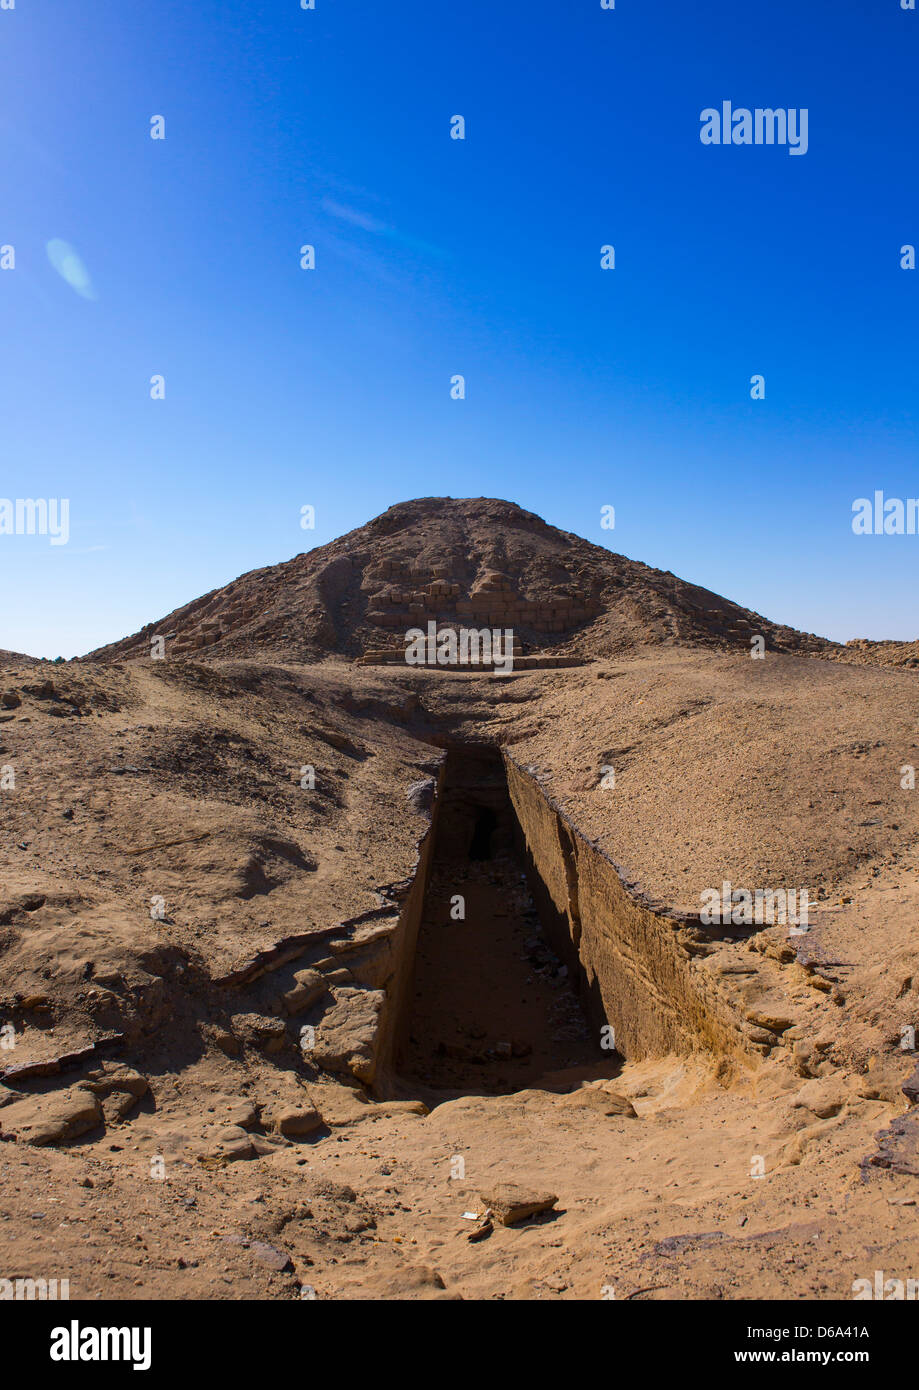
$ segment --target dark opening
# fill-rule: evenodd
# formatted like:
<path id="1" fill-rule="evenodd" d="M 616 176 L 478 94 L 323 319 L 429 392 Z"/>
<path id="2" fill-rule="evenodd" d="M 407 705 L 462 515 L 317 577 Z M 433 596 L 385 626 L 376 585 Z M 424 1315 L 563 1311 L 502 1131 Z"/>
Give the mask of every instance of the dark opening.
<path id="1" fill-rule="evenodd" d="M 479 811 L 476 819 L 469 851 L 470 860 L 481 861 L 493 858 L 492 843 L 492 836 L 497 826 L 497 818 L 493 810 L 487 807 Z"/>
<path id="2" fill-rule="evenodd" d="M 509 795 L 503 761 L 497 748 L 465 746 L 449 750 L 436 815 L 429 876 L 396 1062 L 398 1072 L 413 1090 L 436 1104 L 437 1093 L 508 1093 L 538 1082 L 564 1089 L 578 1085 L 583 1076 L 614 1075 L 618 1057 L 602 1049 L 599 1026 L 589 1026 L 581 1007 L 576 952 L 569 956 L 571 975 L 546 936 L 527 880 L 525 846 Z"/>

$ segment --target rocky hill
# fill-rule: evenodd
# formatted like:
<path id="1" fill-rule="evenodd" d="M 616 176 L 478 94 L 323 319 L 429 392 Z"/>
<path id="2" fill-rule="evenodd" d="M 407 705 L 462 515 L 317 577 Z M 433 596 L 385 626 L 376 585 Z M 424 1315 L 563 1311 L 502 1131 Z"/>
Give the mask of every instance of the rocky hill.
<path id="1" fill-rule="evenodd" d="M 561 652 L 590 657 L 610 656 L 641 645 L 679 644 L 748 649 L 751 635 L 762 634 L 770 650 L 828 655 L 835 647 L 823 639 L 774 623 L 707 590 L 558 529 L 512 503 L 497 499 L 425 498 L 398 504 L 363 526 L 330 543 L 277 565 L 253 571 L 145 626 L 140 632 L 90 654 L 98 658 L 149 655 L 152 637 L 165 637 L 172 655 L 187 654 L 313 660 L 333 653 L 352 658 L 398 641 L 408 628 L 434 620 L 442 624 L 512 627 L 529 651 Z"/>

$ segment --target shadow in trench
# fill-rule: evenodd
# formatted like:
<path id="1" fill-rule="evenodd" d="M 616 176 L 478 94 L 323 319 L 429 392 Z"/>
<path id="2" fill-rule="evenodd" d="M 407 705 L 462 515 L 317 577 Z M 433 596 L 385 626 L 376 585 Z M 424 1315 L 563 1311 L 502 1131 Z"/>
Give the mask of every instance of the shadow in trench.
<path id="1" fill-rule="evenodd" d="M 396 1067 L 404 1087 L 430 1103 L 458 1094 L 503 1094 L 538 1085 L 552 1090 L 574 1090 L 582 1080 L 616 1076 L 622 1060 L 601 1047 L 599 1028 L 590 1027 L 580 1005 L 576 982 L 548 943 L 527 882 L 517 826 L 500 754 L 494 748 L 466 746 L 449 750 L 438 809 L 432 860 Z"/>

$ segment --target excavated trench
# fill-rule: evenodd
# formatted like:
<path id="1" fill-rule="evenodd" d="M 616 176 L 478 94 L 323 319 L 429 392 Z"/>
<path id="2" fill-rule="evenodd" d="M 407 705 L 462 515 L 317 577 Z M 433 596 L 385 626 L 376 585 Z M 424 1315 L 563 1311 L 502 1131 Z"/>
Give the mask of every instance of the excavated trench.
<path id="1" fill-rule="evenodd" d="M 588 1068 L 591 1075 L 614 1074 L 616 1058 L 601 1046 L 599 1030 L 590 1026 L 577 994 L 578 977 L 560 958 L 546 934 L 528 880 L 525 843 L 510 797 L 504 764 L 497 748 L 464 746 L 448 750 L 439 794 L 430 863 L 397 1062 L 403 1080 L 421 1087 L 458 1092 L 504 1093 L 522 1089 L 553 1072 Z"/>
<path id="2" fill-rule="evenodd" d="M 376 1085 L 378 1092 L 507 1093 L 540 1083 L 561 1088 L 589 1077 L 614 1076 L 622 1061 L 698 1052 L 751 1064 L 757 1054 L 725 982 L 704 964 L 708 951 L 731 936 L 730 929 L 703 929 L 697 918 L 659 907 L 643 898 L 607 854 L 582 834 L 529 771 L 495 746 L 465 743 L 448 748 L 416 877 L 400 918 L 394 973 L 387 991 Z"/>

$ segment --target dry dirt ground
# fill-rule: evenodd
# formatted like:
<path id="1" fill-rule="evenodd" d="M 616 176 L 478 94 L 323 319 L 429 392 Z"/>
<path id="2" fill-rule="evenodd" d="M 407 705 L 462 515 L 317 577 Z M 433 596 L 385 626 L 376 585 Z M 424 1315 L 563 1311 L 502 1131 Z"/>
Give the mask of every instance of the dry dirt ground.
<path id="1" fill-rule="evenodd" d="M 343 657 L 308 663 L 223 657 L 4 665 L 0 671 L 3 861 L 0 895 L 0 1144 L 3 1277 L 69 1278 L 71 1297 L 352 1299 L 850 1298 L 854 1279 L 919 1275 L 919 1162 L 906 1083 L 916 1063 L 906 1032 L 917 1019 L 917 797 L 901 770 L 919 762 L 915 673 L 804 655 L 656 645 L 567 670 L 498 677 L 357 667 Z M 734 883 L 807 885 L 817 906 L 804 948 L 777 925 L 703 951 L 691 969 L 719 977 L 740 1017 L 759 1019 L 749 1054 L 684 1053 L 626 1059 L 600 1050 L 577 1008 L 576 987 L 545 940 L 513 857 L 468 861 L 435 852 L 412 989 L 399 1007 L 409 1041 L 388 1067 L 374 1074 L 374 1041 L 395 967 L 391 933 L 431 826 L 430 787 L 447 747 L 470 740 L 501 746 L 621 869 L 641 899 L 691 913 L 705 887 Z M 490 1187 L 502 1180 L 557 1195 L 553 1210 L 472 1241 Z M 466 892 L 470 933 L 457 942 L 447 906 L 453 892 Z M 314 1020 L 319 1044 L 304 1052 L 301 1028 Z"/>

